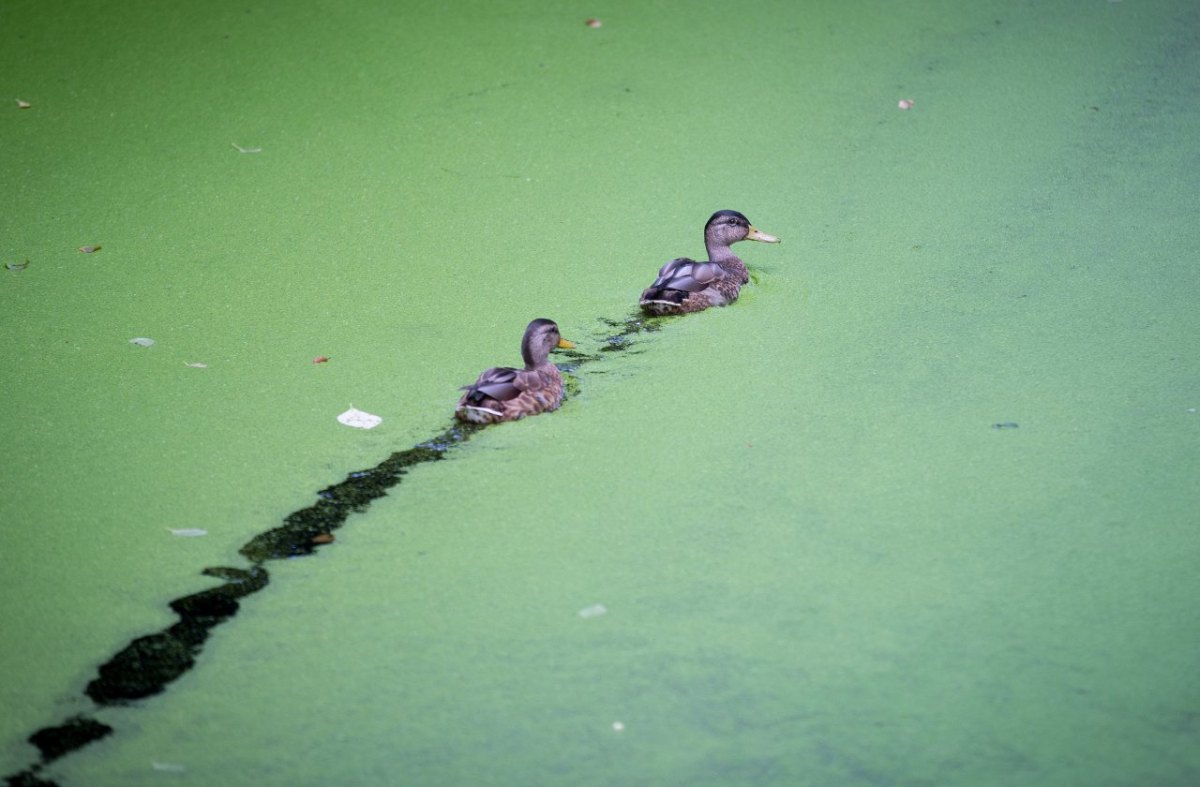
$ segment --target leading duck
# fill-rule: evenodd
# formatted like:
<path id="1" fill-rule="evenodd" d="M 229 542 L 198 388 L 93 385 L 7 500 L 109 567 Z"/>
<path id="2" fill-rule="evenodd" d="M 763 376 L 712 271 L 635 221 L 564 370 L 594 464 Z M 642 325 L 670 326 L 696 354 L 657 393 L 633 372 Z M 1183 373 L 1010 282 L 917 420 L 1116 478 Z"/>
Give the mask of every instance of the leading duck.
<path id="1" fill-rule="evenodd" d="M 731 250 L 731 244 L 744 240 L 752 240 L 769 243 L 778 243 L 779 239 L 756 229 L 742 213 L 732 210 L 720 210 L 712 215 L 705 226 L 704 236 L 708 261 L 697 261 L 687 258 L 678 258 L 664 264 L 653 284 L 642 293 L 640 304 L 643 311 L 655 315 L 678 314 L 699 311 L 712 306 L 724 306 L 737 299 L 741 286 L 750 280 L 745 264 Z"/>
<path id="2" fill-rule="evenodd" d="M 521 353 L 526 366 L 522 369 L 498 367 L 485 370 L 472 385 L 464 386 L 465 391 L 456 407 L 455 416 L 460 420 L 484 424 L 515 420 L 534 414 L 557 409 L 561 402 L 563 386 L 559 370 L 548 359 L 553 348 L 574 348 L 573 343 L 561 337 L 558 326 L 550 319 L 534 319 L 526 328 L 521 344 Z"/>

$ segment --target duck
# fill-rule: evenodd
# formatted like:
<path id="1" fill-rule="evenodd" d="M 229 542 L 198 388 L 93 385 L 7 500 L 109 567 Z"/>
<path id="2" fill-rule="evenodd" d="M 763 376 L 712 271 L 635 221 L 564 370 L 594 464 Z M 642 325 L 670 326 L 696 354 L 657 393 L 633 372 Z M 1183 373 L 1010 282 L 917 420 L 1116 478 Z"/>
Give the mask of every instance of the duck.
<path id="1" fill-rule="evenodd" d="M 736 300 L 739 295 L 741 286 L 749 281 L 748 271 L 743 261 L 732 252 L 731 245 L 747 239 L 767 243 L 780 243 L 779 238 L 756 229 L 742 213 L 734 210 L 718 210 L 708 219 L 703 232 L 708 261 L 696 261 L 689 258 L 676 258 L 662 266 L 654 283 L 643 291 L 639 303 L 642 310 L 650 315 L 669 315 L 700 311 L 713 306 L 724 306 Z"/>
<path id="2" fill-rule="evenodd" d="M 521 352 L 525 365 L 523 369 L 504 367 L 490 368 L 481 373 L 473 384 L 465 386 L 454 415 L 461 421 L 485 424 L 517 420 L 527 416 L 555 410 L 561 405 L 563 387 L 561 373 L 549 359 L 550 351 L 557 348 L 572 349 L 575 345 L 561 336 L 558 325 L 550 319 L 538 318 L 528 324 L 521 341 Z"/>

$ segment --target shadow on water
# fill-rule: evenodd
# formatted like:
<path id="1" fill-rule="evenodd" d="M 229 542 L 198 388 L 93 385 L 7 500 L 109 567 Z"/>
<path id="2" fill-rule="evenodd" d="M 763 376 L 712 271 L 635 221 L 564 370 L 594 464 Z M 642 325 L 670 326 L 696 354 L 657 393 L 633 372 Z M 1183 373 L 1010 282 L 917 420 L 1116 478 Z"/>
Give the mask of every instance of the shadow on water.
<path id="1" fill-rule="evenodd" d="M 171 601 L 169 605 L 180 620 L 162 631 L 137 638 L 98 668 L 98 676 L 86 685 L 85 694 L 100 708 L 122 705 L 163 692 L 169 684 L 192 668 L 212 629 L 237 613 L 240 599 L 264 589 L 270 581 L 265 562 L 306 556 L 333 540 L 332 533 L 344 525 L 351 514 L 362 512 L 400 483 L 410 467 L 440 460 L 486 426 L 457 424 L 406 450 L 396 452 L 374 467 L 350 473 L 344 481 L 317 492 L 318 502 L 287 515 L 280 526 L 256 535 L 238 551 L 251 563 L 247 568 L 209 567 L 200 573 L 225 581 L 221 585 Z M 41 760 L 24 771 L 6 777 L 6 784 L 23 787 L 54 787 L 54 783 L 38 776 L 44 766 L 114 732 L 112 727 L 82 713 L 65 720 L 62 724 L 38 730 L 27 739 L 40 751 Z M 575 373 L 582 367 L 622 352 L 637 352 L 639 335 L 660 330 L 665 318 L 649 318 L 637 313 L 622 320 L 601 319 L 600 346 L 595 354 L 575 350 L 562 353 L 570 360 L 557 365 L 567 374 L 566 387 L 568 398 L 581 390 Z"/>

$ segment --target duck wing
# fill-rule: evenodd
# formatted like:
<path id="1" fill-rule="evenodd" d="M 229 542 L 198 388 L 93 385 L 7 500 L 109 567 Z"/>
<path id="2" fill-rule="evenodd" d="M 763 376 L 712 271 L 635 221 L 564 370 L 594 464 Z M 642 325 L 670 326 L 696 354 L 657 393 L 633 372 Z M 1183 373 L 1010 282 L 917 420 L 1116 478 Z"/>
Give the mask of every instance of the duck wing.
<path id="1" fill-rule="evenodd" d="M 700 292 L 725 275 L 723 269 L 714 262 L 698 262 L 688 258 L 677 258 L 665 264 L 660 270 L 657 278 L 647 291 L 674 290 L 688 292 Z"/>
<path id="2" fill-rule="evenodd" d="M 524 388 L 520 379 L 522 370 L 504 367 L 498 367 L 485 370 L 472 385 L 463 387 L 467 392 L 463 398 L 465 403 L 474 404 L 480 404 L 489 399 L 499 402 L 511 400 L 519 396 Z"/>

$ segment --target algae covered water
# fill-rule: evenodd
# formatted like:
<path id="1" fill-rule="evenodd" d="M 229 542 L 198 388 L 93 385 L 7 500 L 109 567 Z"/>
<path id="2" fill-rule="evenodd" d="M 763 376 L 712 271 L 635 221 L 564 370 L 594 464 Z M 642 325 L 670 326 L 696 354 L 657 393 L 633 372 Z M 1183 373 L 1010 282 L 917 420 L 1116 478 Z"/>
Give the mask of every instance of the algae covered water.
<path id="1" fill-rule="evenodd" d="M 0 766 L 59 784 L 1066 784 L 1195 783 L 1198 552 L 1197 195 L 1200 72 L 1194 7 L 1167 1 L 1036 4 L 609 4 L 579 9 L 520 2 L 429 7 L 212 4 L 187 11 L 144 3 L 2 8 L 0 248 L 5 414 L 0 420 L 0 557 L 5 595 Z M 560 356 L 571 394 L 560 412 L 443 440 L 460 387 L 489 365 L 517 363 L 520 333 L 532 317 L 554 318 L 580 353 Z M 739 209 L 781 245 L 739 244 L 753 278 L 736 305 L 629 330 L 636 297 L 668 258 L 700 255 L 703 220 L 717 208 Z M 271 579 L 207 629 L 188 666 L 145 697 L 100 703 L 86 690 L 123 648 L 182 620 L 168 604 L 230 584 L 259 564 Z M 331 541 L 257 560 L 251 545 L 381 466 L 403 480 L 349 503 Z M 28 737 L 79 716 L 112 731 L 47 762 Z M 337 423 L 350 406 L 383 417 L 371 431 Z M 387 464 L 432 440 L 438 460 Z"/>

